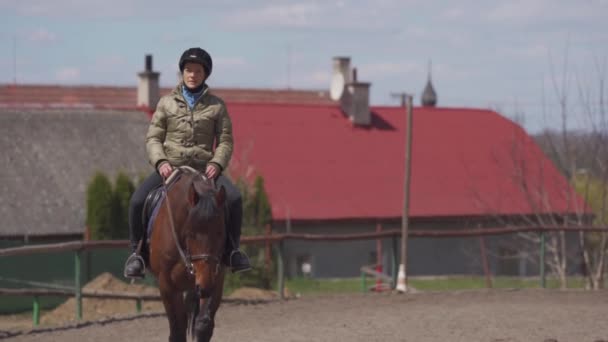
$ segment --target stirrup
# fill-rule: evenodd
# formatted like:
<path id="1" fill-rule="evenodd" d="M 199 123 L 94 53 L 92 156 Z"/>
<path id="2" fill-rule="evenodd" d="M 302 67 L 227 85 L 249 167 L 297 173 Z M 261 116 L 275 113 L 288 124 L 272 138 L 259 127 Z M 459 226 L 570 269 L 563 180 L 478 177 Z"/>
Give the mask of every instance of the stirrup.
<path id="1" fill-rule="evenodd" d="M 232 263 L 232 256 L 237 253 L 239 253 L 243 254 L 246 259 L 249 260 L 249 258 L 247 254 L 245 252 L 238 249 L 234 249 L 230 254 L 229 259 L 229 265 L 232 270 L 232 273 L 236 274 L 248 271 L 252 269 L 251 265 L 249 262 L 249 267 L 245 268 L 235 271 L 233 266 Z"/>
<path id="2" fill-rule="evenodd" d="M 145 276 L 146 270 L 146 266 L 144 260 L 141 256 L 136 253 L 132 253 L 127 259 L 123 267 L 123 275 L 125 278 L 136 279 L 143 279 Z M 126 273 L 127 268 L 127 264 L 134 259 L 138 260 L 141 263 L 142 267 L 141 276 L 135 276 L 127 275 L 127 271 Z"/>

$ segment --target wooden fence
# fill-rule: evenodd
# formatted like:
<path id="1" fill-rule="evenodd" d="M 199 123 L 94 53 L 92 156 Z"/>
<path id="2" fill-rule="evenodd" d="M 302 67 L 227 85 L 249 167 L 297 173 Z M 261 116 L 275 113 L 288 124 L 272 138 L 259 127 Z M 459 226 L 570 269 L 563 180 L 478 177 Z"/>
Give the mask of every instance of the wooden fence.
<path id="1" fill-rule="evenodd" d="M 83 252 L 94 249 L 106 249 L 127 248 L 129 243 L 125 240 L 114 240 L 110 241 L 77 241 L 61 243 L 0 249 L 0 258 L 6 256 L 30 255 L 39 253 L 60 252 L 74 252 L 74 286 L 73 291 L 62 289 L 0 289 L 0 296 L 33 296 L 33 314 L 34 326 L 39 323 L 39 296 L 74 296 L 76 300 L 76 316 L 78 320 L 82 318 L 82 297 L 114 299 L 128 299 L 135 300 L 137 311 L 141 310 L 141 300 L 159 300 L 159 296 L 133 294 L 101 292 L 83 292 L 81 281 L 81 258 Z M 330 241 L 345 241 L 368 240 L 388 238 L 393 238 L 393 246 L 392 251 L 393 265 L 397 265 L 397 239 L 401 237 L 401 230 L 385 230 L 387 231 L 353 234 L 331 235 L 286 233 L 282 234 L 268 234 L 260 236 L 241 237 L 241 244 L 274 244 L 277 260 L 278 291 L 280 296 L 284 300 L 285 271 L 284 254 L 284 240 Z M 570 232 L 608 232 L 608 227 L 586 227 L 580 226 L 574 227 L 552 226 L 528 226 L 526 227 L 514 227 L 482 228 L 462 230 L 410 230 L 407 236 L 415 238 L 419 237 L 434 238 L 477 237 L 511 234 L 525 232 L 537 232 L 543 236 L 547 232 L 563 231 Z M 541 265 L 544 265 L 544 246 L 541 246 Z M 541 266 L 541 279 L 545 277 Z M 393 274 L 397 273 L 393 270 Z"/>

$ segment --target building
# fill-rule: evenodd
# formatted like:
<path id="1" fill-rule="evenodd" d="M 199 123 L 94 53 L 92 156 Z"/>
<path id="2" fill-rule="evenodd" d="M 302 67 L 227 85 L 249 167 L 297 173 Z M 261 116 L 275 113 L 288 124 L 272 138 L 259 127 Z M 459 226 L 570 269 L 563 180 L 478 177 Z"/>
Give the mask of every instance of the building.
<path id="1" fill-rule="evenodd" d="M 236 147 L 230 170 L 234 175 L 263 175 L 273 209 L 273 231 L 337 234 L 375 231 L 377 227 L 396 230 L 400 226 L 403 202 L 405 137 L 405 109 L 401 107 L 378 107 L 369 105 L 370 83 L 359 81 L 349 58 L 334 58 L 332 91 L 254 90 L 214 90 L 226 100 L 234 125 Z M 5 163 L 1 186 L 4 194 L 0 207 L 7 220 L 0 232 L 1 236 L 22 239 L 50 236 L 78 237 L 84 230 L 84 200 L 86 184 L 96 170 L 117 171 L 121 169 L 133 174 L 149 172 L 143 144 L 148 117 L 141 112 L 154 107 L 160 95 L 170 90 L 158 88 L 158 77 L 147 58 L 145 71 L 140 74 L 139 88 L 113 87 L 4 86 L 0 88 L 0 115 Z M 455 229 L 504 226 L 535 220 L 539 217 L 577 215 L 576 209 L 584 206 L 566 180 L 519 125 L 493 111 L 481 109 L 437 107 L 437 95 L 429 77 L 421 107 L 414 107 L 411 204 L 411 229 Z M 334 277 L 357 276 L 360 267 L 377 261 L 376 241 L 344 242 L 340 243 L 289 241 L 286 245 L 288 275 L 300 274 L 305 267 L 313 277 Z M 460 274 L 481 274 L 478 239 L 421 239 L 411 239 L 409 271 L 413 275 Z M 535 266 L 522 257 L 514 262 L 491 256 L 490 269 L 497 274 L 533 274 Z M 504 243 L 510 237 L 495 237 L 485 240 L 493 256 L 512 252 Z M 389 266 L 391 241 L 384 241 L 381 259 Z"/>

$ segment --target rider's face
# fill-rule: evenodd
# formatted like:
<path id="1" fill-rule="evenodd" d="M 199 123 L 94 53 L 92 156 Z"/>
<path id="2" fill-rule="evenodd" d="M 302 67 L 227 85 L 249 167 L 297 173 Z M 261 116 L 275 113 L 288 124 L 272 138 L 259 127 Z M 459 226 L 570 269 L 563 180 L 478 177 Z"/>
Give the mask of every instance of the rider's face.
<path id="1" fill-rule="evenodd" d="M 184 67 L 183 74 L 183 78 L 184 82 L 188 88 L 195 88 L 201 85 L 206 77 L 205 70 L 201 64 L 195 63 L 187 62 Z"/>

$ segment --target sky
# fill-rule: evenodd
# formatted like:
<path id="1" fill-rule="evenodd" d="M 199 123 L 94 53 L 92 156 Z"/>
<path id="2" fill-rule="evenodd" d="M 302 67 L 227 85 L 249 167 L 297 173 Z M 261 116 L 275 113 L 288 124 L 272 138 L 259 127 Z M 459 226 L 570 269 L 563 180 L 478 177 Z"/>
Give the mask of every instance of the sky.
<path id="1" fill-rule="evenodd" d="M 349 56 L 360 80 L 371 82 L 371 105 L 396 105 L 400 102 L 390 94 L 400 92 L 411 93 L 418 105 L 431 68 L 432 81 L 441 107 L 491 108 L 517 121 L 530 132 L 562 127 L 561 108 L 566 108 L 567 128 L 587 128 L 596 125 L 606 92 L 600 85 L 608 73 L 608 0 L 421 1 L 417 0 L 372 0 L 368 1 L 294 0 L 173 0 L 164 2 L 144 0 L 0 0 L 0 83 L 47 84 L 137 85 L 137 73 L 144 68 L 145 54 L 153 54 L 155 70 L 161 72 L 161 86 L 174 86 L 177 81 L 177 63 L 182 52 L 189 47 L 203 47 L 213 56 L 214 68 L 208 83 L 212 87 L 320 89 L 329 90 L 333 56 Z"/>

